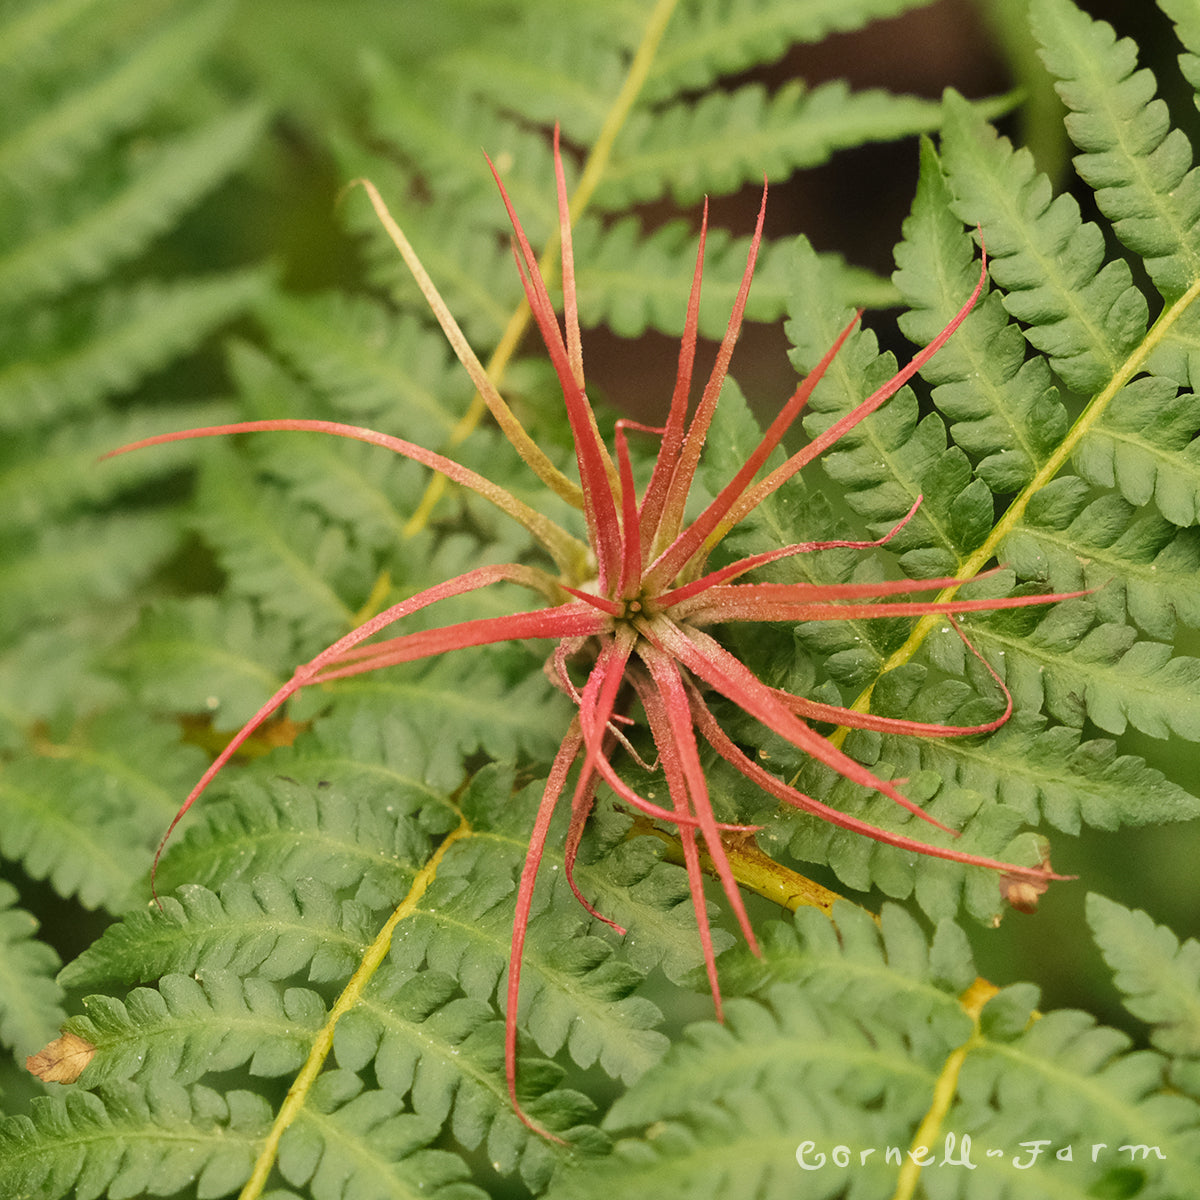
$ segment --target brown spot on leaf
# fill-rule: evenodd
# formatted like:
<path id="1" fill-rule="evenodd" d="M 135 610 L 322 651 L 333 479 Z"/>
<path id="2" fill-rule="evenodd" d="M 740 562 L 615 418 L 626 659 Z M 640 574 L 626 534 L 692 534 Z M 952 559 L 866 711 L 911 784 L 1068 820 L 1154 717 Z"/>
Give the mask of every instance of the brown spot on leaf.
<path id="1" fill-rule="evenodd" d="M 69 1084 L 77 1080 L 94 1055 L 96 1047 L 86 1040 L 69 1032 L 64 1032 L 60 1037 L 47 1044 L 42 1050 L 26 1059 L 26 1067 L 29 1072 L 46 1082 Z"/>

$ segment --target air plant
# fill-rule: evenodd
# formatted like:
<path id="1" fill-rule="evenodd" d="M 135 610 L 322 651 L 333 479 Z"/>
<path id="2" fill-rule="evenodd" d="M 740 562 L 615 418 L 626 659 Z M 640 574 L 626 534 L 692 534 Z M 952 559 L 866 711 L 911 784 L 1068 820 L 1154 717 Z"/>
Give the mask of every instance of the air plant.
<path id="1" fill-rule="evenodd" d="M 566 185 L 556 133 L 555 162 L 561 245 L 564 322 L 560 325 L 532 249 L 496 170 L 491 167 L 514 230 L 514 254 L 524 291 L 560 383 L 574 440 L 579 482 L 562 474 L 531 439 L 488 376 L 374 186 L 360 181 L 491 414 L 517 452 L 546 485 L 584 513 L 585 541 L 488 479 L 436 452 L 370 429 L 324 420 L 270 419 L 199 428 L 152 437 L 119 448 L 114 454 L 181 439 L 267 431 L 304 431 L 336 435 L 388 448 L 479 494 L 522 524 L 553 561 L 554 571 L 524 564 L 486 565 L 426 589 L 368 619 L 301 667 L 229 741 L 182 804 L 160 845 L 154 867 L 172 831 L 215 776 L 262 723 L 300 689 L 473 646 L 530 638 L 554 642 L 546 671 L 577 709 L 549 771 L 518 886 L 507 988 L 505 1056 L 508 1094 L 522 1122 L 549 1137 L 521 1111 L 516 1092 L 517 1016 L 523 947 L 536 879 L 553 813 L 564 796 L 571 794 L 564 870 L 574 894 L 591 914 L 624 932 L 582 896 L 572 874 L 583 832 L 601 782 L 638 813 L 675 829 L 688 878 L 706 969 L 718 1016 L 722 1005 L 704 893 L 701 853 L 706 852 L 748 944 L 758 949 L 722 837 L 749 831 L 715 819 L 701 759 L 701 741 L 747 779 L 789 806 L 894 847 L 990 869 L 1036 893 L 1054 876 L 1047 865 L 1022 866 L 958 851 L 873 826 L 805 795 L 751 759 L 722 728 L 708 706 L 706 691 L 724 697 L 771 731 L 860 786 L 881 793 L 939 829 L 947 828 L 812 728 L 810 721 L 892 733 L 945 736 L 989 732 L 1008 719 L 1012 701 L 995 720 L 972 726 L 929 725 L 812 701 L 762 683 L 710 630 L 728 622 L 795 622 L 962 612 L 1045 603 L 1060 596 L 898 601 L 889 598 L 955 587 L 955 578 L 831 584 L 743 582 L 744 575 L 784 558 L 826 548 L 879 546 L 912 516 L 876 542 L 825 541 L 790 544 L 710 570 L 706 564 L 716 545 L 763 500 L 882 405 L 937 353 L 967 316 L 985 285 L 986 258 L 974 291 L 942 331 L 892 378 L 774 470 L 758 477 L 857 322 L 857 315 L 783 406 L 754 450 L 697 517 L 685 516 L 701 454 L 740 328 L 762 235 L 766 186 L 739 291 L 711 373 L 689 418 L 707 218 L 705 207 L 673 394 L 664 427 L 656 429 L 618 419 L 612 452 L 602 439 L 585 388 Z M 542 597 L 537 609 L 373 640 L 396 622 L 437 602 L 501 582 L 517 583 Z M 631 695 L 639 703 L 655 746 L 672 807 L 659 806 L 630 786 L 612 764 L 622 749 L 643 764 L 623 730 L 632 720 L 622 709 Z M 637 491 L 628 441 L 630 431 L 658 435 L 662 440 L 648 481 Z"/>

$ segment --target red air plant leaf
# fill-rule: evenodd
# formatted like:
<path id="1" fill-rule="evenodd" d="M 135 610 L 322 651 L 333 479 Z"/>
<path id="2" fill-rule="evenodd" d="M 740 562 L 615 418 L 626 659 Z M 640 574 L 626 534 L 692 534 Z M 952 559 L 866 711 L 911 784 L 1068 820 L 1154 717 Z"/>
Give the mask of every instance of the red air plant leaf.
<path id="1" fill-rule="evenodd" d="M 571 808 L 565 855 L 566 874 L 581 903 L 603 920 L 576 888 L 572 869 L 599 784 L 605 783 L 629 806 L 677 831 L 690 884 L 707 973 L 719 1016 L 721 1003 L 701 870 L 701 848 L 707 853 L 749 945 L 756 945 L 721 835 L 747 829 L 715 820 L 701 761 L 702 741 L 753 783 L 784 803 L 882 843 L 999 872 L 1007 889 L 1033 895 L 1055 876 L 1046 864 L 1028 867 L 980 857 L 877 828 L 810 798 L 760 767 L 721 729 L 704 696 L 713 691 L 828 767 L 944 829 L 910 800 L 812 729 L 809 720 L 895 733 L 947 736 L 993 731 L 1010 715 L 973 727 L 926 725 L 816 703 L 766 685 L 704 628 L 732 621 L 792 622 L 973 611 L 1044 603 L 1058 596 L 940 601 L 887 599 L 952 586 L 954 579 L 825 585 L 742 582 L 740 577 L 777 559 L 832 547 L 879 545 L 839 541 L 796 543 L 710 571 L 705 566 L 713 547 L 761 501 L 885 402 L 946 344 L 984 288 L 985 264 L 971 296 L 937 337 L 884 385 L 774 471 L 757 478 L 849 334 L 853 321 L 780 411 L 751 455 L 701 513 L 689 522 L 684 512 L 742 319 L 762 233 L 766 189 L 739 292 L 711 374 L 689 419 L 707 213 L 702 228 L 673 395 L 652 474 L 640 496 L 636 490 L 626 432 L 645 427 L 618 420 L 613 451 L 602 440 L 584 385 L 566 189 L 556 136 L 555 157 L 562 249 L 565 336 L 523 229 L 497 176 L 515 235 L 515 256 L 527 298 L 560 383 L 576 449 L 578 484 L 562 475 L 530 439 L 496 390 L 372 184 L 363 183 L 379 216 L 410 267 L 450 341 L 502 430 L 536 475 L 585 514 L 586 543 L 480 475 L 434 452 L 372 430 L 321 420 L 265 420 L 183 431 L 137 442 L 114 453 L 179 439 L 261 431 L 313 431 L 366 441 L 415 460 L 494 503 L 526 527 L 551 556 L 558 574 L 516 563 L 473 570 L 412 596 L 354 629 L 299 669 L 233 738 L 183 803 L 163 841 L 235 751 L 282 703 L 302 688 L 475 645 L 536 638 L 557 643 L 548 660 L 549 674 L 578 708 L 550 769 L 518 886 L 507 991 L 506 1076 L 511 1101 L 525 1123 L 543 1134 L 521 1111 L 516 1098 L 517 1014 L 524 940 L 537 875 L 553 813 L 568 790 Z M 502 581 L 518 583 L 545 601 L 535 610 L 375 640 L 384 630 L 430 604 Z M 632 693 L 641 704 L 672 804 L 662 808 L 636 792 L 615 770 L 611 758 L 629 743 L 617 727 L 629 719 L 617 710 L 619 695 Z M 568 665 L 582 658 L 588 663 L 581 683 L 572 680 Z"/>

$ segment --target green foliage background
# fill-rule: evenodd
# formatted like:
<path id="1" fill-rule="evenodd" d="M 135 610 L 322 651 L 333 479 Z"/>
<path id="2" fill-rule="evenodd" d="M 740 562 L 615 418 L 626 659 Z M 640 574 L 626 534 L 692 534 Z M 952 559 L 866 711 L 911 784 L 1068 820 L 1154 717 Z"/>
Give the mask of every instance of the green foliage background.
<path id="1" fill-rule="evenodd" d="M 366 0 L 12 0 L 0 6 L 0 950 L 0 1196 L 156 1196 L 614 1196 L 1191 1196 L 1200 1192 L 1200 949 L 1194 935 L 1200 482 L 1195 465 L 1199 190 L 1189 142 L 1200 75 L 1200 7 L 1192 0 L 1139 5 L 1126 42 L 1067 0 L 982 0 L 972 10 L 912 0 L 452 0 L 432 5 Z M 502 981 L 522 841 L 570 706 L 546 685 L 535 646 L 491 648 L 305 695 L 196 811 L 162 863 L 163 911 L 147 905 L 153 847 L 211 753 L 301 663 L 372 609 L 482 562 L 519 558 L 526 539 L 480 503 L 449 494 L 418 524 L 425 473 L 365 447 L 293 436 L 174 446 L 99 463 L 102 451 L 151 433 L 224 420 L 309 415 L 361 422 L 453 454 L 543 508 L 551 504 L 488 427 L 457 440 L 471 390 L 350 178 L 367 174 L 386 195 L 482 358 L 504 345 L 521 293 L 482 147 L 496 160 L 537 246 L 555 224 L 547 127 L 560 121 L 573 182 L 591 188 L 574 234 L 588 369 L 614 408 L 651 412 L 682 327 L 699 197 L 715 200 L 701 330 L 721 332 L 749 242 L 745 201 L 769 175 L 775 197 L 734 374 L 714 429 L 705 470 L 716 481 L 857 304 L 892 310 L 854 335 L 810 405 L 806 429 L 821 429 L 947 321 L 975 280 L 980 234 L 991 258 L 989 292 L 913 393 L 906 390 L 737 533 L 739 554 L 838 530 L 878 537 L 923 494 L 921 514 L 878 555 L 828 554 L 789 567 L 805 577 L 973 575 L 995 558 L 1007 569 L 976 589 L 1093 590 L 1085 599 L 970 622 L 971 637 L 1013 691 L 1015 716 L 993 737 L 953 742 L 853 735 L 846 748 L 961 830 L 963 848 L 994 854 L 1053 850 L 1054 866 L 1081 879 L 1052 888 L 1035 917 L 1005 916 L 995 879 L 877 846 L 787 813 L 714 767 L 713 790 L 777 861 L 846 895 L 835 919 L 758 902 L 761 960 L 725 938 L 726 1025 L 713 1024 L 681 868 L 609 804 L 595 818 L 579 876 L 592 900 L 631 929 L 622 943 L 594 924 L 551 872 L 532 922 L 521 1021 L 522 1098 L 572 1149 L 532 1138 L 507 1108 L 502 1069 Z M 727 635 L 769 681 L 843 704 L 871 689 L 874 709 L 950 723 L 994 713 L 994 689 L 947 629 L 892 620 Z M 875 28 L 891 47 L 958 19 L 970 10 L 1022 96 L 918 98 L 817 65 L 844 32 Z M 832 179 L 842 150 L 866 167 L 861 243 L 797 239 L 796 196 Z M 547 367 L 529 338 L 505 362 L 502 387 L 549 452 L 566 462 L 570 447 Z M 726 713 L 741 742 L 815 795 L 900 829 L 887 801 L 865 795 Z M 79 1083 L 40 1085 L 22 1067 L 63 1025 L 98 1048 Z M 976 1165 L 900 1171 L 884 1148 L 907 1150 L 920 1127 L 941 1160 L 947 1132 L 974 1139 Z M 509 611 L 520 600 L 501 590 L 427 619 Z M 852 1146 L 852 1163 L 805 1173 L 795 1155 Z M 1002 989 L 980 1013 L 958 999 L 978 973 Z M 408 896 L 389 956 L 374 963 L 382 928 Z M 291 1086 L 299 1101 L 277 1144 L 270 1133 Z M 326 1037 L 333 1052 L 315 1080 L 302 1067 Z M 335 1027 L 329 1015 L 356 977 L 363 987 Z M 867 252 L 881 226 L 897 270 Z"/>

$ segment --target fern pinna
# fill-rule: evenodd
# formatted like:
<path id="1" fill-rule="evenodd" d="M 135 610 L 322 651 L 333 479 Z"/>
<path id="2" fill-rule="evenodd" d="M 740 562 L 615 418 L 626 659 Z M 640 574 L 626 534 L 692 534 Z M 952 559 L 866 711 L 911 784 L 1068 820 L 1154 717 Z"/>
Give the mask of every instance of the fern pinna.
<path id="1" fill-rule="evenodd" d="M 0 1192 L 40 1197 L 149 1194 L 339 1196 L 644 1193 L 692 1196 L 1193 1195 L 1198 1188 L 1196 949 L 1144 914 L 1092 895 L 1086 921 L 1144 1047 L 1079 1011 L 1038 1011 L 1036 988 L 982 982 L 961 914 L 991 922 L 1009 905 L 1032 906 L 1050 873 L 1047 835 L 1194 817 L 1197 799 L 1116 739 L 1127 730 L 1194 739 L 1196 663 L 1170 644 L 1195 623 L 1196 523 L 1188 333 L 1193 294 L 1191 157 L 1127 44 L 1065 0 L 1037 0 L 1034 16 L 1104 221 L 1092 226 L 963 100 L 895 107 L 897 127 L 934 129 L 891 286 L 868 281 L 827 254 L 755 236 L 755 287 L 738 294 L 750 244 L 708 235 L 704 299 L 687 303 L 694 246 L 675 225 L 647 234 L 626 208 L 636 200 L 775 177 L 828 135 L 821 91 L 780 93 L 768 114 L 758 85 L 700 104 L 684 94 L 796 37 L 802 5 L 659 3 L 607 41 L 589 7 L 531 5 L 511 31 L 481 19 L 425 76 L 369 62 L 371 137 L 331 135 L 346 172 L 379 180 L 467 333 L 492 359 L 469 368 L 521 452 L 463 411 L 443 342 L 352 193 L 341 208 L 367 239 L 375 281 L 407 309 L 397 322 L 375 298 L 263 291 L 226 360 L 241 412 L 216 402 L 208 429 L 324 430 L 347 438 L 239 436 L 121 456 L 87 470 L 152 480 L 156 454 L 199 463 L 191 508 L 145 489 L 135 501 L 204 547 L 209 594 L 182 594 L 167 536 L 148 557 L 166 564 L 140 614 L 97 634 L 82 701 L 61 713 L 47 702 L 28 743 L 7 705 L 0 849 L 120 918 L 58 975 L 13 894 L 0 901 L 0 1037 L 22 1045 L 63 1005 L 78 1014 L 33 1063 L 52 1093 L 0 1125 Z M 732 309 L 729 343 L 690 422 L 679 387 L 661 436 L 588 406 L 579 387 L 580 324 L 719 335 Z M 803 393 L 765 437 L 724 369 L 738 319 L 775 318 L 785 300 Z M 106 846 L 151 846 L 216 732 L 256 724 L 160 863 L 159 907 L 128 903 L 142 869 Z M 520 353 L 520 287 L 478 141 L 497 147 L 513 206 L 555 255 L 517 257 L 554 370 Z M 65 856 L 45 832 L 64 804 L 115 817 L 128 790 L 141 798 L 113 838 Z M 919 354 L 902 379 L 851 306 L 890 289 Z M 610 98 L 642 71 L 621 123 L 555 75 L 555 22 L 576 22 L 577 69 Z M 581 155 L 573 227 L 550 191 L 555 117 Z M 45 695 L 63 696 L 70 678 L 32 626 L 21 647 Z M 838 889 L 889 895 L 875 919 L 794 872 L 808 862 Z M 571 237 L 579 271 L 562 334 L 549 299 Z M 728 177 L 692 182 L 697 146 L 722 128 Z M 882 1 L 818 8 L 817 27 L 905 7 Z M 563 619 L 548 679 L 533 635 Z M 1055 866 L 1087 877 L 1070 838 L 1055 837 Z M 802 416 L 810 445 L 781 449 L 782 422 Z M 523 639 L 442 651 L 454 632 Z M 1163 0 L 1187 47 L 1200 48 L 1183 6 Z M 717 980 L 723 1019 L 689 1006 Z M 463 485 L 440 495 L 426 487 L 429 464 Z M 704 905 L 702 870 L 727 886 L 716 909 Z M 755 893 L 785 907 L 821 904 L 772 921 Z M 512 57 L 482 71 L 492 36 Z M 404 612 L 391 644 L 367 635 Z M 504 372 L 512 417 L 486 381 Z M 162 713 L 188 713 L 186 746 Z M 514 618 L 531 589 L 544 607 Z M 1103 242 L 1110 231 L 1144 275 Z"/>

